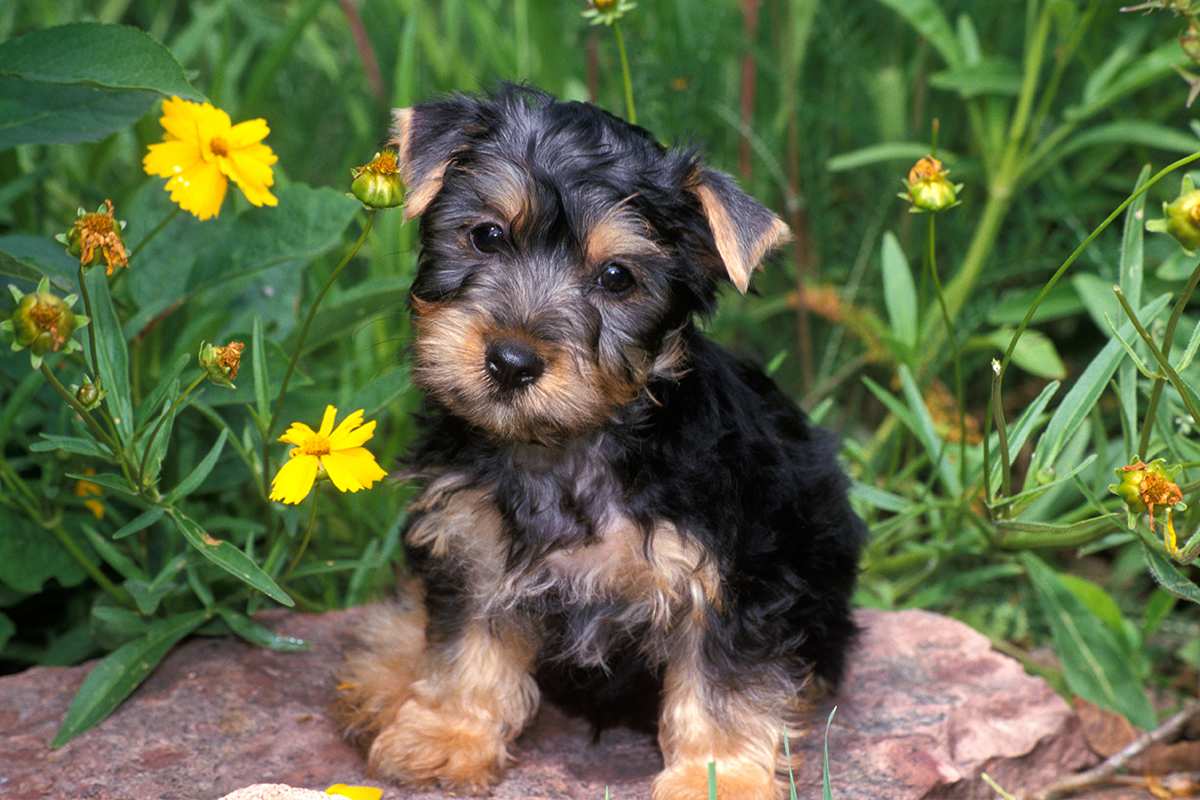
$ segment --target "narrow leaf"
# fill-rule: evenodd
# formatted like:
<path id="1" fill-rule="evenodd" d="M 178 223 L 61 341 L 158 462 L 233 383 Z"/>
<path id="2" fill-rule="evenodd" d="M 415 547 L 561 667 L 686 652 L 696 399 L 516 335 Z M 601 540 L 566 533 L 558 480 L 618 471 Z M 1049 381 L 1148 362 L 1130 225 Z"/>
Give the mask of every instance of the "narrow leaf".
<path id="1" fill-rule="evenodd" d="M 106 393 L 106 402 L 122 440 L 127 443 L 132 439 L 134 420 L 130 390 L 128 352 L 125 338 L 109 292 L 108 282 L 103 270 L 92 269 L 87 272 L 84 279 L 90 292 L 94 317 L 90 327 L 97 338 L 98 362 L 96 366 Z"/>
<path id="2" fill-rule="evenodd" d="M 906 349 L 904 357 L 910 356 L 917 343 L 917 297 L 911 269 L 896 237 L 890 231 L 884 234 L 881 249 L 881 258 L 884 298 L 893 334 Z"/>
<path id="3" fill-rule="evenodd" d="M 305 640 L 294 637 L 277 634 L 249 617 L 234 610 L 222 607 L 217 609 L 217 612 L 235 634 L 254 645 L 281 652 L 297 652 L 309 649 L 309 645 Z"/>
<path id="4" fill-rule="evenodd" d="M 295 603 L 278 585 L 272 578 L 254 563 L 245 553 L 228 542 L 211 536 L 196 522 L 181 512 L 175 511 L 170 517 L 191 546 L 195 548 L 202 556 L 240 580 L 289 608 Z"/>
<path id="5" fill-rule="evenodd" d="M 120 528 L 112 535 L 112 539 L 117 540 L 121 539 L 145 529 L 154 524 L 161 519 L 165 512 L 162 507 L 156 506 L 143 512 Z"/>
<path id="6" fill-rule="evenodd" d="M 208 476 L 216 464 L 222 452 L 229 432 L 223 429 L 211 449 L 197 465 L 166 497 L 164 503 L 171 506 L 189 495 L 199 487 Z"/>

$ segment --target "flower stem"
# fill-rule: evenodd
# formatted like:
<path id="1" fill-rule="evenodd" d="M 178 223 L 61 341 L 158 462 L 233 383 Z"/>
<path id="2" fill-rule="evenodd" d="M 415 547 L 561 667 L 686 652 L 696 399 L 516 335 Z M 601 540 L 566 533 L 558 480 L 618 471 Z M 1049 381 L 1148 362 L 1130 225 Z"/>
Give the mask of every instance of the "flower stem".
<path id="1" fill-rule="evenodd" d="M 168 419 L 172 418 L 178 409 L 188 398 L 191 394 L 206 378 L 206 374 L 202 371 L 192 382 L 173 402 L 167 413 L 160 416 L 156 424 L 143 444 L 143 454 L 138 467 L 137 476 L 139 489 L 143 487 L 146 470 L 152 445 L 157 435 Z"/>
<path id="2" fill-rule="evenodd" d="M 637 118 L 634 100 L 630 68 L 623 36 L 619 22 L 614 21 L 612 26 L 618 50 L 622 72 L 627 119 L 632 124 L 637 125 Z"/>
<path id="3" fill-rule="evenodd" d="M 96 324 L 89 291 L 86 285 L 84 268 L 81 263 L 78 271 L 80 291 L 84 302 L 85 312 L 90 320 L 87 329 L 87 335 L 91 360 L 91 369 L 93 373 L 93 378 L 98 380 L 99 368 L 95 328 Z"/>
<path id="4" fill-rule="evenodd" d="M 286 580 L 297 567 L 311 540 L 316 521 L 318 501 L 320 493 L 319 486 L 314 493 L 309 516 L 303 537 L 297 550 L 285 569 L 282 579 Z"/>
<path id="5" fill-rule="evenodd" d="M 1169 356 L 1178 323 L 1200 281 L 1200 263 L 1197 263 L 1183 291 L 1176 302 L 1166 328 L 1162 349 L 1164 357 Z M 1138 455 L 1147 455 L 1149 447 L 1153 423 L 1166 380 L 1161 374 L 1153 383 L 1146 411 L 1139 443 Z M 1195 420 L 1200 424 L 1200 419 Z"/>
<path id="6" fill-rule="evenodd" d="M 140 253 L 149 242 L 153 239 L 176 217 L 180 210 L 180 206 L 174 206 L 152 230 L 138 243 L 128 256 L 128 260 L 132 262 L 135 257 Z"/>
<path id="7" fill-rule="evenodd" d="M 262 475 L 264 495 L 269 497 L 270 463 L 270 449 L 271 436 L 285 400 L 290 381 L 294 373 L 312 323 L 321 304 L 342 271 L 358 252 L 366 241 L 373 226 L 374 212 L 370 211 L 358 238 L 336 266 L 312 303 L 302 324 L 295 348 L 291 356 L 277 395 L 269 421 L 263 435 L 262 457 L 263 471 Z"/>
<path id="8" fill-rule="evenodd" d="M 1200 420 L 1200 411 L 1183 381 L 1171 364 L 1162 350 L 1157 346 L 1152 337 L 1138 318 L 1119 287 L 1114 287 L 1114 292 L 1123 310 L 1129 318 L 1138 334 L 1143 340 L 1165 374 L 1180 395 L 1182 401 L 1193 419 Z"/>
<path id="9" fill-rule="evenodd" d="M 118 445 L 99 425 L 91 415 L 73 395 L 65 388 L 44 361 L 39 369 L 51 386 L 62 398 L 83 420 L 98 440 L 107 445 L 115 456 L 120 456 L 120 449 Z"/>
<path id="10" fill-rule="evenodd" d="M 964 389 L 957 332 L 947 306 L 937 266 L 936 255 L 936 214 L 929 212 L 927 231 L 929 269 L 951 345 L 952 352 L 956 403 L 957 407 L 959 442 L 959 463 L 961 483 L 965 490 L 967 484 L 966 429 L 966 421 L 964 399 Z"/>

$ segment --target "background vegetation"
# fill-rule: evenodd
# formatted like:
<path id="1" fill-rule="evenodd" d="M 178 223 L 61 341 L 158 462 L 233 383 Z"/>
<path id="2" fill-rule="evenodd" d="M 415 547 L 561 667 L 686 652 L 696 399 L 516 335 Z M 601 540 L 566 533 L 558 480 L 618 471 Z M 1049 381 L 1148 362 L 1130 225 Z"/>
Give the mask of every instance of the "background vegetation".
<path id="1" fill-rule="evenodd" d="M 1179 385 L 1200 386 L 1197 366 L 1185 364 L 1198 318 L 1186 306 L 1196 261 L 1167 236 L 1142 236 L 1143 222 L 1178 193 L 1181 166 L 1122 207 L 1153 172 L 1200 148 L 1187 106 L 1188 2 L 1154 13 L 1122 13 L 1108 0 L 881 0 L 874 2 L 641 0 L 622 20 L 639 120 L 666 142 L 693 142 L 792 223 L 798 241 L 757 279 L 757 294 L 727 293 L 711 334 L 765 364 L 797 400 L 842 434 L 858 507 L 873 527 L 859 604 L 933 609 L 965 620 L 1059 686 L 1150 727 L 1198 684 L 1200 630 L 1194 567 L 1166 555 L 1143 515 L 1128 518 L 1106 485 L 1134 455 L 1183 464 L 1182 492 L 1195 494 L 1200 442 Z M 157 93 L 126 90 L 120 111 L 64 100 L 50 110 L 57 134 L 0 128 L 0 270 L 26 292 L 46 273 L 64 293 L 77 289 L 76 264 L 52 239 L 84 208 L 112 197 L 132 248 L 168 220 L 112 287 L 112 306 L 130 366 L 128 396 L 141 426 L 193 378 L 200 341 L 246 340 L 248 365 L 234 392 L 207 385 L 170 412 L 154 497 L 120 482 L 104 458 L 54 436 L 81 437 L 87 432 L 22 353 L 0 355 L 0 668 L 72 663 L 112 651 L 159 657 L 185 633 L 238 634 L 268 646 L 291 648 L 243 616 L 273 602 L 203 550 L 201 533 L 227 541 L 300 608 L 317 610 L 358 603 L 386 589 L 404 556 L 398 538 L 407 488 L 397 485 L 286 510 L 263 499 L 262 432 L 306 310 L 362 227 L 362 212 L 343 196 L 351 167 L 369 160 L 383 138 L 389 111 L 443 91 L 481 89 L 507 78 L 625 112 L 622 75 L 611 31 L 581 18 L 582 4 L 525 0 L 171 1 L 62 2 L 0 7 L 0 41 L 71 22 L 127 23 L 165 45 L 197 91 L 237 120 L 267 118 L 281 205 L 259 210 L 232 196 L 215 222 L 177 214 L 140 159 L 159 136 Z M 415 227 L 385 211 L 320 308 L 277 419 L 316 421 L 327 402 L 380 421 L 372 448 L 386 465 L 410 440 L 418 398 L 407 382 L 404 295 L 413 271 Z M 929 220 L 895 197 L 909 166 L 927 151 L 936 119 L 939 156 L 963 184 L 962 205 Z M 64 737 L 97 720 L 141 679 L 126 669 L 74 717 Z M 31 97 L 52 97 L 7 66 L 0 49 L 0 107 L 28 109 Z M 79 382 L 86 361 L 51 357 L 47 364 L 66 384 Z M 1154 347 L 1141 340 L 1109 288 L 1119 282 Z M 1110 222 L 1040 299 L 1050 277 L 1107 217 Z M 1200 517 L 1181 508 L 1174 522 L 1185 540 Z M 1174 344 L 1171 382 L 1155 359 Z M 995 382 L 991 362 L 1005 352 L 1005 378 Z M 113 53 L 86 53 L 103 65 Z"/>

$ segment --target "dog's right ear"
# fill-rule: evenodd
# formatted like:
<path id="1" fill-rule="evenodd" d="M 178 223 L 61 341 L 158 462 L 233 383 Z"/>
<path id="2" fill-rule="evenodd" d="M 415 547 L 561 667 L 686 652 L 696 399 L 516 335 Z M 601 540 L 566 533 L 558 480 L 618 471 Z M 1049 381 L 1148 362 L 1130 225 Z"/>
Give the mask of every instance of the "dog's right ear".
<path id="1" fill-rule="evenodd" d="M 440 190 L 444 173 L 455 151 L 466 144 L 466 132 L 475 115 L 472 103 L 466 98 L 452 98 L 393 110 L 390 145 L 396 148 L 401 176 L 407 188 L 407 197 L 404 211 L 406 219 L 412 219 L 422 214 Z"/>

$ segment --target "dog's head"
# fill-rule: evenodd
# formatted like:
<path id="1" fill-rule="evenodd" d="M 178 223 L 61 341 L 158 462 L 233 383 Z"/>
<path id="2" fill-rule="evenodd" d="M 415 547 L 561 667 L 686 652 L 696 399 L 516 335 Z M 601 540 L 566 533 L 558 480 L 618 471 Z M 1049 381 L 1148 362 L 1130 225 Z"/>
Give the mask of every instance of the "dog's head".
<path id="1" fill-rule="evenodd" d="M 599 426 L 638 397 L 651 379 L 677 373 L 686 363 L 679 336 L 694 315 L 711 311 L 719 281 L 729 280 L 743 293 L 765 254 L 789 236 L 786 224 L 740 190 L 728 176 L 702 166 L 693 152 L 661 147 L 648 133 L 588 104 L 560 102 L 534 90 L 510 87 L 490 97 L 459 96 L 395 111 L 392 139 L 409 192 L 405 215 L 422 217 L 422 250 L 410 300 L 415 324 L 414 373 L 417 383 L 456 415 L 498 437 L 526 441 L 555 441 Z"/>

